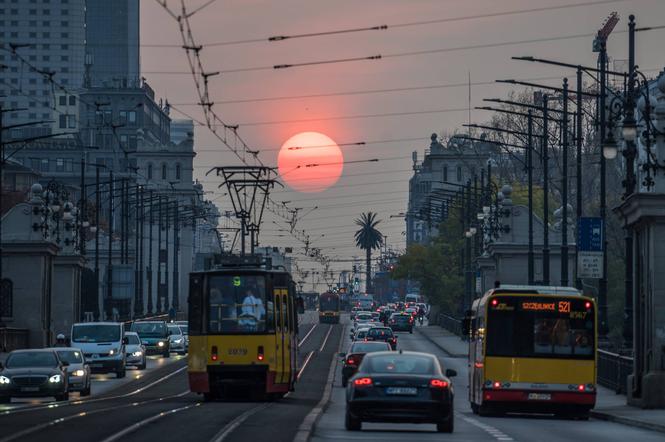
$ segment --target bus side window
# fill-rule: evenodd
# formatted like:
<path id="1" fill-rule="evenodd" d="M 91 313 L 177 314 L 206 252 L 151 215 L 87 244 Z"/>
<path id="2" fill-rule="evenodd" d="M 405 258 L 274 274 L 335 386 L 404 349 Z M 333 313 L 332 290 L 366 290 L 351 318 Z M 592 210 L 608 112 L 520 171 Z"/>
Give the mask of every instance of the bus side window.
<path id="1" fill-rule="evenodd" d="M 285 320 L 284 322 L 284 326 L 285 332 L 289 332 L 291 329 L 291 317 L 290 310 L 288 307 L 288 296 L 285 294 L 283 294 L 282 297 L 283 308 Z"/>
<path id="2" fill-rule="evenodd" d="M 204 279 L 202 275 L 193 275 L 190 277 L 189 304 L 189 313 L 188 318 L 190 326 L 190 335 L 201 335 L 203 332 L 204 298 L 203 291 L 204 283 Z"/>
<path id="3" fill-rule="evenodd" d="M 276 329 L 278 333 L 281 332 L 282 326 L 282 314 L 281 295 L 278 294 L 278 290 L 274 290 L 275 295 L 274 296 L 276 309 L 275 310 L 275 319 Z"/>

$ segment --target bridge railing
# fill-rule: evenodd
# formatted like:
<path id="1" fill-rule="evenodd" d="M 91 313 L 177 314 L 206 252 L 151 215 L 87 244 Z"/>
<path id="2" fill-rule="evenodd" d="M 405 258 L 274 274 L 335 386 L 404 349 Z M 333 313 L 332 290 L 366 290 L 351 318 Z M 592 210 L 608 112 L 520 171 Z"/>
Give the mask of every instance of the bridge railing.
<path id="1" fill-rule="evenodd" d="M 462 336 L 462 320 L 449 315 L 442 313 L 441 312 L 438 316 L 438 324 L 443 328 L 458 336 Z"/>
<path id="2" fill-rule="evenodd" d="M 29 333 L 28 329 L 15 328 L 9 327 L 0 328 L 0 352 L 10 352 L 17 349 L 29 348 Z"/>
<path id="3" fill-rule="evenodd" d="M 632 373 L 633 365 L 633 358 L 628 356 L 622 355 L 599 349 L 597 353 L 598 366 L 597 371 L 598 384 L 613 390 L 618 394 L 626 394 L 627 386 L 627 377 Z"/>

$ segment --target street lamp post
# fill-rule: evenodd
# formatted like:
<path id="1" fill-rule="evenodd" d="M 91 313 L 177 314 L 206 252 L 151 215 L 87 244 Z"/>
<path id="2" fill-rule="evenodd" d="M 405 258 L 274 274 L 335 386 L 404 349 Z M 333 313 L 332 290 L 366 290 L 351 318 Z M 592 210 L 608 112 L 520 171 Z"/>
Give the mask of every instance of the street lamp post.
<path id="1" fill-rule="evenodd" d="M 528 284 L 530 285 L 534 284 L 534 246 L 533 223 L 533 148 L 533 120 L 532 109 L 528 109 L 527 127 L 528 139 L 527 137 L 528 146 L 526 154 L 527 160 L 528 188 L 528 210 L 529 214 L 528 223 Z"/>
<path id="2" fill-rule="evenodd" d="M 549 238 L 549 155 L 548 150 L 549 136 L 548 129 L 549 125 L 548 100 L 549 98 L 547 94 L 543 94 L 542 99 L 543 130 L 542 141 L 543 186 L 543 247 L 542 251 L 543 271 L 543 285 L 549 285 L 550 281 L 550 261 Z"/>
<path id="3" fill-rule="evenodd" d="M 561 285 L 565 287 L 569 286 L 568 277 L 568 186 L 568 91 L 568 79 L 564 77 L 563 84 L 563 113 L 562 136 L 562 203 L 561 245 Z"/>

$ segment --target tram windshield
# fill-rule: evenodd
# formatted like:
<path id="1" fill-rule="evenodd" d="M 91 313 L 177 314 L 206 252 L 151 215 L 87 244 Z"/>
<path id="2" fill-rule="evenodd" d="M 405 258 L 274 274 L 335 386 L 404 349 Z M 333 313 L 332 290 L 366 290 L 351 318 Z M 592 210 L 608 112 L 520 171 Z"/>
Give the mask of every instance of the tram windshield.
<path id="1" fill-rule="evenodd" d="M 339 311 L 340 308 L 339 303 L 339 296 L 332 294 L 324 294 L 320 296 L 319 302 L 320 306 L 319 305 L 320 311 Z"/>
<path id="2" fill-rule="evenodd" d="M 262 333 L 272 329 L 274 306 L 271 298 L 266 300 L 266 290 L 265 277 L 260 275 L 220 275 L 209 278 L 208 291 L 209 308 L 208 317 L 208 332 L 213 333 Z"/>

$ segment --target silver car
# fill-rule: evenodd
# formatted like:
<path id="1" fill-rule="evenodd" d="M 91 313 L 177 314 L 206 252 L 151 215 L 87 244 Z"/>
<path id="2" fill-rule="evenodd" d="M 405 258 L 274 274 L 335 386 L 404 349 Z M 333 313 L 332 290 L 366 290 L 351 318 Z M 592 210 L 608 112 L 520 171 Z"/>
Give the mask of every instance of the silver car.
<path id="1" fill-rule="evenodd" d="M 140 339 L 139 335 L 135 332 L 125 332 L 125 337 L 127 338 L 126 351 L 126 365 L 136 366 L 140 370 L 144 370 L 146 367 L 146 350 Z"/>
<path id="2" fill-rule="evenodd" d="M 185 345 L 186 351 L 188 351 L 189 345 L 188 323 L 188 322 L 189 321 L 175 321 L 175 324 L 179 326 L 184 336 L 185 340 Z"/>
<path id="3" fill-rule="evenodd" d="M 72 347 L 57 347 L 55 350 L 60 360 L 69 364 L 66 368 L 68 379 L 68 392 L 78 391 L 82 397 L 91 395 L 91 371 L 89 366 L 86 362 L 80 349 Z"/>
<path id="4" fill-rule="evenodd" d="M 169 323 L 168 325 L 170 345 L 170 350 L 179 354 L 186 354 L 187 350 L 186 348 L 185 337 L 182 331 L 179 326 L 173 323 Z"/>

